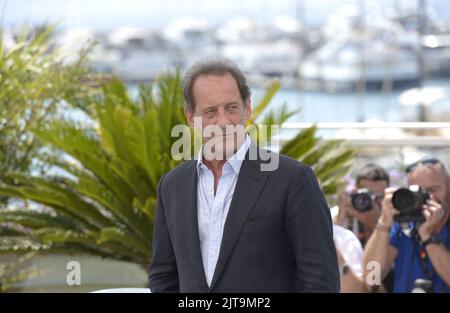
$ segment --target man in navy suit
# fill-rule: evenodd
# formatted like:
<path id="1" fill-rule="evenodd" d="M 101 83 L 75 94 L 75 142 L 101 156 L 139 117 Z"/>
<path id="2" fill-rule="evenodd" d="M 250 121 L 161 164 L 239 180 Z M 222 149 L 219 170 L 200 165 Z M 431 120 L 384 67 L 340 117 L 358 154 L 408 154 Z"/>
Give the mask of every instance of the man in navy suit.
<path id="1" fill-rule="evenodd" d="M 311 168 L 293 159 L 259 148 L 243 130 L 247 120 L 251 115 L 250 92 L 245 76 L 233 62 L 221 59 L 197 63 L 188 70 L 184 82 L 185 114 L 190 126 L 195 127 L 195 119 L 200 120 L 203 133 L 203 145 L 196 160 L 186 161 L 162 177 L 158 187 L 158 195 L 153 240 L 153 258 L 149 273 L 149 284 L 152 292 L 339 292 L 339 273 L 329 208 Z M 205 131 L 211 126 L 214 131 Z"/>

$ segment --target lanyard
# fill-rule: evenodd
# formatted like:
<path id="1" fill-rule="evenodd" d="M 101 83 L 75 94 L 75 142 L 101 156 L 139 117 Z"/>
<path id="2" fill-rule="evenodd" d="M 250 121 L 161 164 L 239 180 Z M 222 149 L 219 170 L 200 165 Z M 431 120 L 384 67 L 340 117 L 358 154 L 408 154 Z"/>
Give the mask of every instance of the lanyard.
<path id="1" fill-rule="evenodd" d="M 427 260 L 428 256 L 426 251 L 422 246 L 419 251 L 419 258 L 423 272 L 428 276 L 428 279 L 433 280 L 434 269 L 431 265 L 431 270 L 430 271 L 427 265 Z"/>
<path id="2" fill-rule="evenodd" d="M 434 281 L 433 277 L 435 273 L 433 266 L 430 259 L 431 269 L 431 271 L 427 265 L 427 260 L 429 257 L 426 251 L 422 246 L 420 238 L 421 237 L 415 236 L 415 238 L 417 238 L 419 244 L 417 245 L 420 247 L 419 254 L 419 259 L 421 264 L 422 270 L 425 275 L 427 275 L 429 280 Z M 447 238 L 442 237 L 442 242 L 447 249 L 448 245 L 447 241 L 448 237 L 448 229 L 447 228 L 447 233 L 445 237 L 447 237 Z M 445 283 L 442 278 L 441 279 L 437 273 L 436 272 L 436 276 L 440 278 L 441 282 L 441 289 L 440 287 L 441 292 L 443 292 L 445 287 Z M 436 290 L 438 290 L 437 285 L 435 289 Z"/>

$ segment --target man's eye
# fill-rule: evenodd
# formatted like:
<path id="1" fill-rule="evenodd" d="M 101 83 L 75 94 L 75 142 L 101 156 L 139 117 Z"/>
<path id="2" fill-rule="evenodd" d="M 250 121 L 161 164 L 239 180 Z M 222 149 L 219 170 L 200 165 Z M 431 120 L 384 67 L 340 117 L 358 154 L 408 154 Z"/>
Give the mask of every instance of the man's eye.
<path id="1" fill-rule="evenodd" d="M 205 114 L 207 117 L 214 117 L 215 113 L 215 111 L 211 111 L 213 110 L 209 111 L 206 111 Z"/>

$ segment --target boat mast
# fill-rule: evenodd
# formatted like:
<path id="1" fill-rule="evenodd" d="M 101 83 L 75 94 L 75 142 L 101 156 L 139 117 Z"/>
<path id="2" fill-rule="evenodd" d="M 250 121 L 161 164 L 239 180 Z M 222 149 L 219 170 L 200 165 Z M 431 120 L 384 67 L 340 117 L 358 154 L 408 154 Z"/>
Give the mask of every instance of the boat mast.
<path id="1" fill-rule="evenodd" d="M 418 0 L 417 11 L 417 22 L 418 20 L 417 29 L 418 38 L 417 45 L 417 59 L 419 72 L 418 83 L 418 87 L 421 94 L 423 92 L 424 82 L 426 73 L 425 72 L 425 64 L 423 44 L 422 41 L 426 32 L 427 22 L 426 4 L 426 0 Z M 427 120 L 426 104 L 421 99 L 419 106 L 418 121 L 422 122 L 426 122 Z"/>
<path id="2" fill-rule="evenodd" d="M 366 84 L 365 61 L 366 32 L 366 28 L 365 5 L 364 0 L 359 0 L 359 19 L 358 24 L 357 37 L 356 42 L 358 43 L 360 50 L 359 75 L 358 79 L 356 83 L 357 101 L 357 118 L 359 122 L 364 122 L 365 118 L 365 104 Z"/>

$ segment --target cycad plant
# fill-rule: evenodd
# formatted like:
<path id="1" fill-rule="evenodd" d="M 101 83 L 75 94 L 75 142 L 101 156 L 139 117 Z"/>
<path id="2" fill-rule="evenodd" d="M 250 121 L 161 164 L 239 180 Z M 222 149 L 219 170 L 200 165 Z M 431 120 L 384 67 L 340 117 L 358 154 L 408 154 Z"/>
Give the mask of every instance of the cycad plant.
<path id="1" fill-rule="evenodd" d="M 24 27 L 8 40 L 5 38 L 4 31 L 0 27 L 0 181 L 7 180 L 5 174 L 10 171 L 18 171 L 25 172 L 29 171 L 33 164 L 33 159 L 39 152 L 41 144 L 33 134 L 34 130 L 38 128 L 54 115 L 61 103 L 75 99 L 81 94 L 87 92 L 87 86 L 82 83 L 90 78 L 90 70 L 85 66 L 87 62 L 87 55 L 92 46 L 86 45 L 86 49 L 81 50 L 77 57 L 69 65 L 65 53 L 53 47 L 54 26 L 41 26 L 34 30 Z M 6 203 L 8 199 L 0 197 L 0 202 Z"/>
<path id="2" fill-rule="evenodd" d="M 37 139 L 33 132 L 53 117 L 62 103 L 68 100 L 78 107 L 78 103 L 73 100 L 78 98 L 82 99 L 89 89 L 84 82 L 88 81 L 92 72 L 86 67 L 88 54 L 92 45 L 86 45 L 69 63 L 64 52 L 56 49 L 52 43 L 55 27 L 45 25 L 32 29 L 25 26 L 18 29 L 9 36 L 0 27 L 0 183 L 15 184 L 6 173 L 11 172 L 29 173 L 33 171 L 38 172 L 45 169 L 35 162 L 43 143 Z M 23 280 L 38 273 L 31 268 L 25 268 L 27 263 L 20 260 L 28 260 L 33 254 L 20 255 L 15 253 L 14 258 L 6 257 L 0 259 L 0 291 L 4 290 L 11 284 Z M 8 245 L 8 239 L 16 236 L 23 235 L 24 229 L 17 229 L 20 223 L 0 224 L 0 239 L 4 245 Z M 26 211 L 22 217 L 14 212 L 3 212 L 4 208 L 14 200 L 0 195 L 0 214 L 12 215 L 17 214 L 12 218 L 27 219 Z M 29 203 L 25 202 L 20 206 L 27 207 Z M 11 262 L 15 258 L 18 262 Z"/>
<path id="3" fill-rule="evenodd" d="M 34 176 L 15 173 L 9 175 L 15 184 L 0 184 L 0 194 L 10 197 L 24 199 L 40 205 L 38 210 L 23 209 L 0 212 L 0 223 L 6 223 L 15 229 L 14 233 L 0 238 L 0 252 L 55 251 L 85 253 L 113 259 L 132 261 L 146 267 L 151 257 L 151 246 L 156 197 L 156 186 L 161 176 L 179 163 L 171 157 L 171 147 L 176 139 L 171 137 L 172 126 L 184 124 L 182 88 L 180 73 L 161 75 L 154 84 L 140 85 L 137 97 L 131 97 L 124 82 L 116 78 L 104 87 L 102 96 L 95 98 L 91 104 L 91 121 L 83 123 L 61 119 L 55 120 L 36 132 L 36 136 L 48 145 L 50 153 L 41 159 L 57 169 L 46 175 Z M 316 127 L 301 131 L 281 148 L 281 152 L 305 162 L 314 168 L 327 196 L 336 191 L 342 183 L 341 178 L 347 172 L 354 153 L 337 141 L 323 142 L 316 136 Z M 255 107 L 252 123 L 283 124 L 292 114 L 285 105 L 278 113 L 273 111 L 263 114 L 280 87 L 278 82 L 273 82 L 266 90 L 265 94 Z"/>

